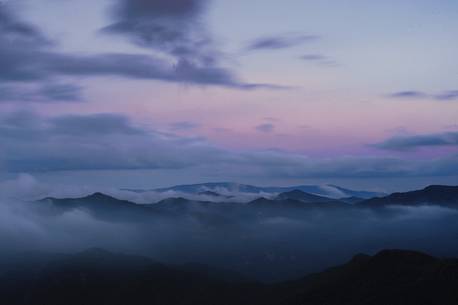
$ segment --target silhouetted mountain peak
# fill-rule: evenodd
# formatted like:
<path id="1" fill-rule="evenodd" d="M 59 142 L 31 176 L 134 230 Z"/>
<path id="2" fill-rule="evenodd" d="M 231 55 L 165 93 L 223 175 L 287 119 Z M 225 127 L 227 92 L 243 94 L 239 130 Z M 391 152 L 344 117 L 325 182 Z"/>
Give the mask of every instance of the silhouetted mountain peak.
<path id="1" fill-rule="evenodd" d="M 371 259 L 372 257 L 370 255 L 359 253 L 361 254 L 358 254 L 354 255 L 350 262 L 351 263 L 364 263 Z"/>
<path id="2" fill-rule="evenodd" d="M 376 254 L 373 258 L 373 260 L 383 261 L 387 262 L 391 261 L 404 262 L 410 262 L 413 264 L 418 264 L 423 262 L 428 263 L 432 262 L 437 259 L 429 255 L 416 251 L 405 250 L 393 249 L 386 249 L 388 250 L 383 250 Z"/>
<path id="3" fill-rule="evenodd" d="M 92 194 L 82 198 L 83 199 L 97 201 L 105 201 L 109 200 L 116 201 L 121 201 L 118 199 L 100 192 L 96 192 Z"/>
<path id="4" fill-rule="evenodd" d="M 264 197 L 260 197 L 248 203 L 248 205 L 252 205 L 254 206 L 261 205 L 271 204 L 275 201 L 266 198 Z"/>
<path id="5" fill-rule="evenodd" d="M 423 191 L 430 192 L 454 192 L 458 193 L 458 186 L 454 186 L 438 185 L 430 185 L 423 189 Z"/>
<path id="6" fill-rule="evenodd" d="M 291 198 L 295 197 L 300 198 L 306 198 L 313 195 L 310 194 L 300 190 L 291 190 L 293 191 L 284 192 L 278 195 L 277 197 L 287 197 Z"/>
<path id="7" fill-rule="evenodd" d="M 412 206 L 419 205 L 440 205 L 450 207 L 458 207 L 458 186 L 431 185 L 421 190 L 394 193 L 385 197 L 376 198 L 370 199 L 360 202 L 360 204 L 375 207 L 389 205 L 408 205 Z"/>

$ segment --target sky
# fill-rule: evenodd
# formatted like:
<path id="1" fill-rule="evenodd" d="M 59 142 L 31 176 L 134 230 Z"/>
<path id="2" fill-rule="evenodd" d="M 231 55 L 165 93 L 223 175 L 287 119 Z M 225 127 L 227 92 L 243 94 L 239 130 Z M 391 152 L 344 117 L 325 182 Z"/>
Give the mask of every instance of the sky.
<path id="1" fill-rule="evenodd" d="M 0 181 L 27 173 L 46 183 L 59 184 L 144 188 L 213 181 L 230 181 L 263 185 L 317 184 L 333 183 L 346 187 L 386 191 L 412 189 L 432 184 L 458 184 L 458 2 L 449 0 L 374 1 L 238 0 L 92 0 L 69 1 L 47 0 L 3 0 L 0 6 Z"/>

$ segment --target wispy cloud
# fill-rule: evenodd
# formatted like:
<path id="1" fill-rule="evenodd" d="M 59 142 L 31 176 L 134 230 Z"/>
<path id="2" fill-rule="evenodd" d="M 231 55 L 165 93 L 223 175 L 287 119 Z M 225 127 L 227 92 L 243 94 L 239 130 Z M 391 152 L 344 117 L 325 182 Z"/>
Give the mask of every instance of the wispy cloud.
<path id="1" fill-rule="evenodd" d="M 302 45 L 308 42 L 312 42 L 320 39 L 320 36 L 315 35 L 295 34 L 281 34 L 283 35 L 269 36 L 258 38 L 251 42 L 247 45 L 246 50 L 250 51 L 259 50 L 278 50 L 290 48 Z"/>
<path id="2" fill-rule="evenodd" d="M 304 61 L 307 62 L 314 63 L 319 65 L 328 66 L 336 66 L 338 65 L 337 62 L 329 57 L 322 54 L 314 53 L 316 54 L 305 54 L 299 57 L 299 59 Z"/>
<path id="3" fill-rule="evenodd" d="M 388 97 L 392 98 L 405 99 L 431 99 L 441 101 L 447 101 L 458 100 L 458 90 L 447 90 L 449 91 L 445 91 L 433 94 L 420 91 L 401 91 L 389 94 Z"/>
<path id="4" fill-rule="evenodd" d="M 401 136 L 397 136 L 386 140 L 373 146 L 381 149 L 392 150 L 397 150 L 401 151 L 406 150 L 412 150 L 423 147 L 429 147 L 452 146 L 458 146 L 458 132 L 444 132 L 446 133 L 427 134 L 421 135 Z"/>
<path id="5" fill-rule="evenodd" d="M 30 85 L 21 83 L 20 85 L 16 84 L 0 85 L 0 102 L 77 102 L 83 100 L 82 93 L 82 87 L 71 84 L 46 84 Z"/>

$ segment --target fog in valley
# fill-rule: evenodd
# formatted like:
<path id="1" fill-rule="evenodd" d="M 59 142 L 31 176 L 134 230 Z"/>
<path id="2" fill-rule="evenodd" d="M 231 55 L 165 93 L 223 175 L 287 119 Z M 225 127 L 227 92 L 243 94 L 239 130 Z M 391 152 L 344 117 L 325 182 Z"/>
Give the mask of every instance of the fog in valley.
<path id="1" fill-rule="evenodd" d="M 175 209 L 171 212 L 150 214 L 138 217 L 133 214 L 125 213 L 121 218 L 108 216 L 82 208 L 57 211 L 36 200 L 50 191 L 30 176 L 22 176 L 15 180 L 1 184 L 2 195 L 0 207 L 0 242 L 2 246 L 2 266 L 12 260 L 25 259 L 48 253 L 72 253 L 91 248 L 102 248 L 111 251 L 148 256 L 157 261 L 170 264 L 198 263 L 221 269 L 234 271 L 248 278 L 266 281 L 277 281 L 295 278 L 345 262 L 358 253 L 372 254 L 382 249 L 393 248 L 419 250 L 439 256 L 458 256 L 458 210 L 435 206 L 404 207 L 396 206 L 380 209 L 359 208 L 351 205 L 340 208 L 295 209 L 290 207 L 280 207 L 273 209 L 258 209 L 245 202 L 234 202 L 230 203 L 216 202 L 207 207 L 195 201 L 184 209 Z M 71 191 L 75 197 L 89 190 Z M 128 191 L 119 191 L 124 195 Z"/>

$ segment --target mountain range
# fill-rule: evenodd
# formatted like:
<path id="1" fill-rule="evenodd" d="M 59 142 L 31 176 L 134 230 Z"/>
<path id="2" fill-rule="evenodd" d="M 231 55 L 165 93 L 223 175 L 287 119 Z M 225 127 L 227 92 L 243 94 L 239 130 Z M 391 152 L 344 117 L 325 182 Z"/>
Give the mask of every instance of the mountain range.
<path id="1" fill-rule="evenodd" d="M 288 191 L 271 198 L 260 197 L 245 204 L 226 202 L 195 201 L 182 198 L 167 198 L 157 203 L 145 204 L 138 204 L 128 201 L 115 198 L 98 192 L 82 198 L 46 198 L 38 201 L 43 209 L 47 207 L 56 212 L 74 209 L 83 209 L 100 218 L 112 220 L 126 220 L 130 219 L 141 220 L 147 220 L 153 215 L 175 215 L 185 213 L 223 213 L 220 211 L 259 209 L 312 209 L 340 208 L 344 209 L 367 208 L 382 208 L 390 206 L 410 206 L 433 205 L 451 208 L 458 208 L 458 186 L 430 186 L 420 190 L 402 193 L 394 193 L 388 196 L 365 199 L 356 197 L 337 199 L 321 196 L 297 190 Z M 217 192 L 211 192 L 212 196 L 218 196 Z"/>
<path id="2" fill-rule="evenodd" d="M 388 196 L 369 199 L 361 202 L 358 204 L 374 207 L 392 205 L 412 206 L 423 205 L 438 205 L 448 207 L 458 207 L 458 187 L 454 186 L 432 185 L 420 190 L 401 193 L 394 193 Z"/>
<path id="3" fill-rule="evenodd" d="M 131 190 L 133 191 L 140 192 L 153 191 L 162 193 L 169 192 L 177 192 L 191 194 L 198 194 L 204 192 L 209 192 L 221 194 L 235 193 L 256 194 L 277 194 L 297 190 L 316 195 L 332 198 L 356 197 L 366 199 L 378 196 L 383 196 L 385 193 L 366 191 L 357 191 L 348 189 L 333 185 L 303 185 L 283 187 L 262 187 L 245 184 L 242 184 L 230 182 L 221 182 L 219 183 L 208 183 L 184 185 L 179 185 L 171 187 L 146 190 Z"/>
<path id="4" fill-rule="evenodd" d="M 373 283 L 366 288 L 364 282 L 372 279 L 369 275 L 376 274 L 376 268 L 364 273 L 351 274 L 339 283 L 333 282 L 336 271 L 322 273 L 318 278 L 308 276 L 297 281 L 283 282 L 339 264 L 358 252 L 374 253 L 380 249 L 405 247 L 439 255 L 456 256 L 458 248 L 454 242 L 457 233 L 456 219 L 458 204 L 458 186 L 430 186 L 420 190 L 367 199 L 355 197 L 336 199 L 295 190 L 243 202 L 219 201 L 203 201 L 174 197 L 147 204 L 140 204 L 99 193 L 80 198 L 48 198 L 28 203 L 22 207 L 41 223 L 52 228 L 48 234 L 66 235 L 66 229 L 53 229 L 53 222 L 71 221 L 76 230 L 71 241 L 66 241 L 73 251 L 95 246 L 117 251 L 147 255 L 165 263 L 168 271 L 173 264 L 197 263 L 201 265 L 172 266 L 173 274 L 187 273 L 178 277 L 197 283 L 195 288 L 204 293 L 209 286 L 218 295 L 227 296 L 219 304 L 270 304 L 263 301 L 275 300 L 274 304 L 378 304 L 379 298 L 389 304 L 397 304 L 379 294 L 372 303 L 369 293 L 397 294 L 387 282 L 383 284 L 383 291 L 371 290 Z M 213 294 L 204 300 L 176 282 L 170 282 L 171 287 L 183 291 L 183 295 L 200 304 L 218 304 Z M 169 304 L 189 304 L 170 295 L 160 296 L 158 303 Z M 358 256 L 348 266 L 357 266 L 354 272 L 358 271 L 359 264 L 366 263 L 367 256 Z M 250 289 L 232 290 L 234 285 L 246 287 L 248 279 L 252 279 Z M 368 295 L 357 295 L 358 286 L 364 288 Z M 232 281 L 229 286 L 220 282 L 221 278 Z M 219 197 L 220 193 L 212 192 L 205 195 Z M 422 208 L 426 205 L 433 205 L 441 208 Z M 337 300 L 326 295 L 330 290 Z M 282 282 L 274 285 L 258 283 L 261 281 L 267 283 Z M 411 258 L 405 258 L 406 269 Z M 154 276 L 141 274 L 147 280 Z M 323 287 L 317 286 L 324 277 Z M 410 208 L 391 208 L 394 206 L 405 206 Z M 145 289 L 141 281 L 138 290 Z M 344 303 L 347 297 L 354 303 Z M 56 250 L 63 249 L 57 242 Z M 55 281 L 62 281 L 59 274 Z M 240 278 L 246 278 L 241 286 Z M 51 301 L 43 304 L 58 304 Z M 214 268 L 231 270 L 226 272 Z M 211 274 L 211 280 L 204 277 Z M 401 289 L 410 289 L 409 285 Z"/>

